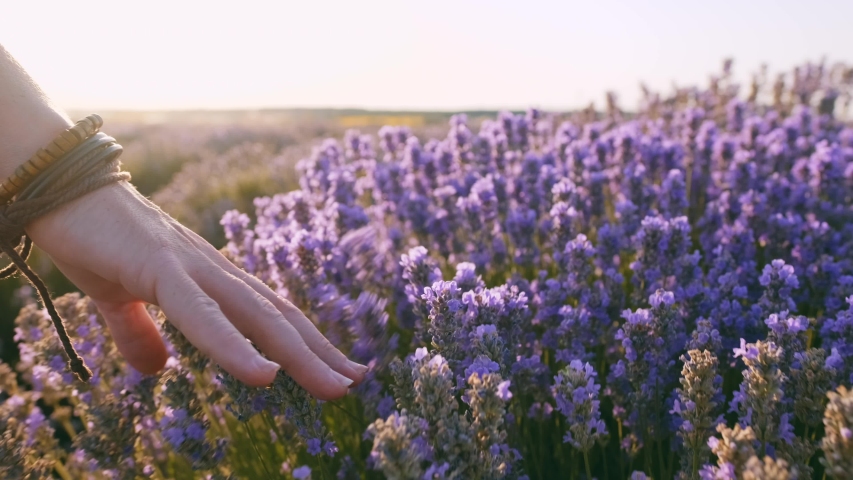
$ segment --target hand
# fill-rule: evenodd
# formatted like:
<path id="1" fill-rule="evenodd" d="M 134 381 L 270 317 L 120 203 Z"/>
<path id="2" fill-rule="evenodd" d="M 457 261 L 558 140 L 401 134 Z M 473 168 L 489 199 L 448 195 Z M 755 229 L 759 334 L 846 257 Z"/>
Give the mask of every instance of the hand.
<path id="1" fill-rule="evenodd" d="M 315 397 L 328 400 L 344 396 L 349 386 L 362 380 L 368 368 L 350 361 L 325 338 L 302 312 L 259 280 L 236 267 L 206 241 L 174 220 L 124 181 L 96 190 L 32 222 L 26 229 L 35 244 L 47 252 L 61 271 L 93 300 L 105 319 L 119 350 L 133 367 L 144 373 L 154 373 L 164 366 L 168 355 L 157 327 L 145 308 L 145 302 L 159 305 L 169 320 L 201 351 L 238 379 L 251 386 L 263 386 L 271 383 L 280 366 Z M 247 339 L 255 343 L 272 362 L 260 355 Z"/>

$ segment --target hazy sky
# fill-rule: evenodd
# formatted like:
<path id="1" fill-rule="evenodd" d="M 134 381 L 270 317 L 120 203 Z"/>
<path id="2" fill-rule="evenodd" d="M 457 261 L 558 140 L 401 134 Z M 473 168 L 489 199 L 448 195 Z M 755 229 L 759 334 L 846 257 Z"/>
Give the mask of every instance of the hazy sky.
<path id="1" fill-rule="evenodd" d="M 594 99 L 601 105 L 606 89 L 618 92 L 626 107 L 636 106 L 640 81 L 664 90 L 673 84 L 703 83 L 727 55 L 735 57 L 735 72 L 744 79 L 764 61 L 775 71 L 824 56 L 833 61 L 853 61 L 853 1 L 581 1 L 339 1 L 180 1 L 48 2 L 8 0 L 0 6 L 0 44 L 4 45 L 62 107 L 78 109 L 244 108 L 251 107 L 355 107 L 404 109 L 519 108 L 531 106 L 556 109 L 581 107 Z"/>

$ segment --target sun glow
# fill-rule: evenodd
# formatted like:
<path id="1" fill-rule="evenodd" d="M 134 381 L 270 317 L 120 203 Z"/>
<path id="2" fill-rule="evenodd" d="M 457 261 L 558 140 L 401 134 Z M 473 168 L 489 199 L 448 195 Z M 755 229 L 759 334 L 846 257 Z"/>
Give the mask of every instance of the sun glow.
<path id="1" fill-rule="evenodd" d="M 792 2 L 718 2 L 714 9 L 664 1 L 651 6 L 613 2 L 428 2 L 210 2 L 157 0 L 148 2 L 88 2 L 85 8 L 70 2 L 11 2 L 0 9 L 0 40 L 59 104 L 67 108 L 150 109 L 285 107 L 359 107 L 397 109 L 520 108 L 533 105 L 548 108 L 576 108 L 602 99 L 603 90 L 617 90 L 626 105 L 635 106 L 641 80 L 656 88 L 667 88 L 673 80 L 701 84 L 714 66 L 727 56 L 736 56 L 736 72 L 745 75 L 763 62 L 778 70 L 825 55 L 831 60 L 848 60 L 853 33 L 842 20 L 853 17 L 853 3 L 829 2 L 805 10 Z"/>

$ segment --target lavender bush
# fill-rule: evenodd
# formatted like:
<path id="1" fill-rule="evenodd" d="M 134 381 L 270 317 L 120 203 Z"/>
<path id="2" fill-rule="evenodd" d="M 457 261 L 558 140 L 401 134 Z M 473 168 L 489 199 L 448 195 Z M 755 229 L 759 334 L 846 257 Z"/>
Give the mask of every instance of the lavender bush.
<path id="1" fill-rule="evenodd" d="M 850 386 L 853 364 L 853 129 L 837 118 L 836 104 L 849 99 L 853 70 L 808 64 L 768 86 L 760 73 L 743 97 L 727 65 L 707 89 L 678 89 L 672 97 L 646 92 L 643 108 L 633 116 L 621 111 L 611 95 L 607 114 L 586 111 L 566 118 L 532 110 L 523 115 L 506 112 L 472 130 L 464 115 L 453 116 L 446 138 L 422 141 L 405 128 L 385 127 L 375 137 L 348 131 L 342 142 L 327 140 L 299 163 L 299 190 L 255 200 L 253 215 L 230 210 L 222 217 L 227 257 L 309 313 L 331 341 L 371 369 L 367 379 L 343 401 L 317 402 L 283 372 L 269 388 L 247 388 L 202 357 L 156 310 L 173 356 L 161 376 L 141 376 L 116 353 L 103 322 L 88 299 L 71 294 L 56 301 L 78 348 L 95 375 L 86 385 L 74 382 L 44 312 L 30 304 L 16 320 L 21 360 L 15 369 L 0 365 L 0 472 L 4 477 L 119 478 L 511 479 L 538 478 L 794 478 L 847 477 L 851 444 Z"/>

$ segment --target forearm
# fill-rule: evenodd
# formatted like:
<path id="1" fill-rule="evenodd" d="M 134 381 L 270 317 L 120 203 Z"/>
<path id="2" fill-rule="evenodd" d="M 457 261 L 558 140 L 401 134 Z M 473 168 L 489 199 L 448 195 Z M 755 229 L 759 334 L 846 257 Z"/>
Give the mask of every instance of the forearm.
<path id="1" fill-rule="evenodd" d="M 0 181 L 13 173 L 14 169 L 47 144 L 64 130 L 73 124 L 61 110 L 55 106 L 16 60 L 0 44 Z"/>

